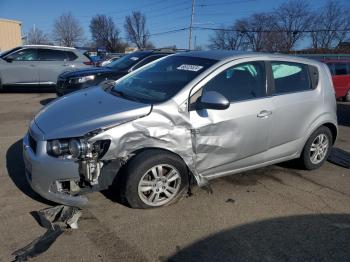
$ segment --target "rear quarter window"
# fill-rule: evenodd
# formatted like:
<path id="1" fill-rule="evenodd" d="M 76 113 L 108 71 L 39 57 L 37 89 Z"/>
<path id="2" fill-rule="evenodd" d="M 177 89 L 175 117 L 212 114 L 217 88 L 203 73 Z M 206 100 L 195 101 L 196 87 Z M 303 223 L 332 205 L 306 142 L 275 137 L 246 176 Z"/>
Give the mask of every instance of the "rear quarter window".
<path id="1" fill-rule="evenodd" d="M 314 85 L 309 72 L 309 65 L 299 63 L 274 61 L 275 62 L 271 62 L 272 72 L 273 77 L 274 81 L 274 94 L 278 95 L 281 94 L 291 93 L 305 91 L 313 89 Z M 316 73 L 314 80 L 318 80 L 318 72 L 316 67 Z M 314 81 L 316 84 L 317 85 L 316 81 Z"/>
<path id="2" fill-rule="evenodd" d="M 77 59 L 79 57 L 77 55 L 70 51 L 67 51 L 66 54 L 68 58 L 69 61 L 73 61 Z"/>
<path id="3" fill-rule="evenodd" d="M 61 50 L 45 49 L 39 49 L 39 57 L 41 61 L 63 61 L 67 59 L 66 52 Z"/>

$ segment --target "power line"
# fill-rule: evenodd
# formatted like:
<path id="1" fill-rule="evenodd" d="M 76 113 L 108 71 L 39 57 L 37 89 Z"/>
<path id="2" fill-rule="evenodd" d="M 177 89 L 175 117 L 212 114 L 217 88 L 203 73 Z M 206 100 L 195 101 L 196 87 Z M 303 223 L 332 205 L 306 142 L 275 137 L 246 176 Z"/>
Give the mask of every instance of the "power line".
<path id="1" fill-rule="evenodd" d="M 228 31 L 244 33 L 279 33 L 283 32 L 288 33 L 303 33 L 330 32 L 350 32 L 350 28 L 342 29 L 325 29 L 305 30 L 244 30 L 225 28 L 220 28 L 202 27 L 193 27 L 193 29 L 198 30 L 203 30 L 222 31 Z"/>
<path id="2" fill-rule="evenodd" d="M 173 33 L 184 31 L 188 30 L 190 28 L 188 27 L 183 27 L 185 28 L 181 28 L 167 31 L 161 32 L 150 34 L 148 35 L 149 37 L 161 35 Z"/>
<path id="3" fill-rule="evenodd" d="M 234 4 L 237 4 L 249 2 L 254 2 L 258 0 L 240 0 L 238 1 L 230 1 L 214 3 L 206 4 L 200 4 L 196 5 L 199 7 L 203 7 L 218 6 Z"/>

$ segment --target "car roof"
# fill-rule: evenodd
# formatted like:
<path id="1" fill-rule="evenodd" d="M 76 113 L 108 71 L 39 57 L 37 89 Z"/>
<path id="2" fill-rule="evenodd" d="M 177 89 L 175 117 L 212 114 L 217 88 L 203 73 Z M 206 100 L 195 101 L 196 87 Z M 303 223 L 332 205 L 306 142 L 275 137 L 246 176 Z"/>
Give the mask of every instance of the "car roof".
<path id="1" fill-rule="evenodd" d="M 35 48 L 51 49 L 64 50 L 76 50 L 76 48 L 72 47 L 59 46 L 45 45 L 23 45 L 22 48 L 28 47 Z"/>
<path id="2" fill-rule="evenodd" d="M 321 60 L 321 62 L 326 63 L 349 63 L 350 61 L 350 59 L 324 59 L 326 60 Z"/>
<path id="3" fill-rule="evenodd" d="M 239 51 L 217 50 L 209 50 L 207 51 L 193 51 L 178 53 L 175 54 L 175 56 L 186 56 L 203 58 L 215 60 L 220 61 L 227 60 L 231 60 L 241 58 L 251 58 L 262 57 L 266 58 L 267 57 L 271 59 L 276 59 L 276 60 L 280 59 L 288 61 L 294 62 L 319 64 L 320 62 L 316 60 L 310 59 L 303 57 L 297 57 L 292 55 L 288 55 L 276 53 L 272 54 L 273 53 L 252 52 L 246 51 Z"/>

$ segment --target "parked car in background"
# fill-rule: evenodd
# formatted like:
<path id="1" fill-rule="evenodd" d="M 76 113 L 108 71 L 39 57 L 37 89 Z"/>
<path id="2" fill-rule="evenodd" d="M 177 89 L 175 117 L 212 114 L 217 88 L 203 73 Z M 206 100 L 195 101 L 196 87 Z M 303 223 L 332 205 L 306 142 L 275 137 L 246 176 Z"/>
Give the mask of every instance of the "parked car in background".
<path id="1" fill-rule="evenodd" d="M 108 56 L 104 59 L 106 60 L 101 61 L 98 66 L 105 66 L 117 60 L 123 56 L 125 56 L 125 54 L 117 54 L 119 55 Z"/>
<path id="2" fill-rule="evenodd" d="M 0 88 L 3 88 L 13 86 L 36 86 L 55 87 L 58 75 L 65 71 L 80 68 L 87 68 L 90 61 L 89 57 L 82 51 L 74 48 L 42 45 L 25 45 L 6 52 L 0 58 Z"/>
<path id="3" fill-rule="evenodd" d="M 56 91 L 57 95 L 60 96 L 78 90 L 97 85 L 103 81 L 110 80 L 116 80 L 125 75 L 141 67 L 142 66 L 160 58 L 174 53 L 175 51 L 167 49 L 159 49 L 153 50 L 137 51 L 124 56 L 111 63 L 106 65 L 107 66 L 85 69 L 77 70 L 70 72 L 63 73 L 58 77 Z"/>
<path id="4" fill-rule="evenodd" d="M 343 99 L 345 101 L 350 102 L 350 60 L 324 60 L 323 62 L 327 64 L 330 70 L 332 75 L 333 85 L 336 93 L 336 97 L 339 98 Z"/>
<path id="5" fill-rule="evenodd" d="M 93 191 L 106 189 L 114 182 L 118 189 L 114 191 L 122 201 L 135 208 L 146 208 L 163 206 L 172 203 L 186 191 L 191 175 L 200 186 L 206 185 L 209 180 L 297 158 L 305 168 L 309 170 L 319 168 L 327 159 L 337 135 L 336 102 L 330 72 L 326 65 L 317 61 L 287 56 L 240 52 L 199 51 L 174 54 L 150 63 L 118 80 L 110 88 L 95 87 L 60 98 L 51 103 L 35 116 L 23 141 L 26 176 L 33 189 L 44 197 L 56 202 L 72 205 L 85 205 L 87 200 L 81 194 Z"/>

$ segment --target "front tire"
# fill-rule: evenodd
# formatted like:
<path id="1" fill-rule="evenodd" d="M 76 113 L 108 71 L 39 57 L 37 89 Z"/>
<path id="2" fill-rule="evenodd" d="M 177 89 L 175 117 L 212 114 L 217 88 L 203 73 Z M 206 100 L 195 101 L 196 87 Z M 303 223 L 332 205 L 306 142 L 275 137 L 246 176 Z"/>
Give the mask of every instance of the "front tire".
<path id="1" fill-rule="evenodd" d="M 305 169 L 310 170 L 319 169 L 327 159 L 331 151 L 333 140 L 332 134 L 329 128 L 322 126 L 315 131 L 310 137 L 307 141 L 304 147 L 301 157 L 300 156 L 301 163 Z"/>
<path id="2" fill-rule="evenodd" d="M 188 171 L 186 166 L 180 157 L 162 150 L 147 150 L 138 154 L 128 162 L 123 176 L 124 180 L 121 191 L 123 200 L 132 208 L 148 208 L 165 206 L 174 202 L 184 194 L 188 185 Z"/>

